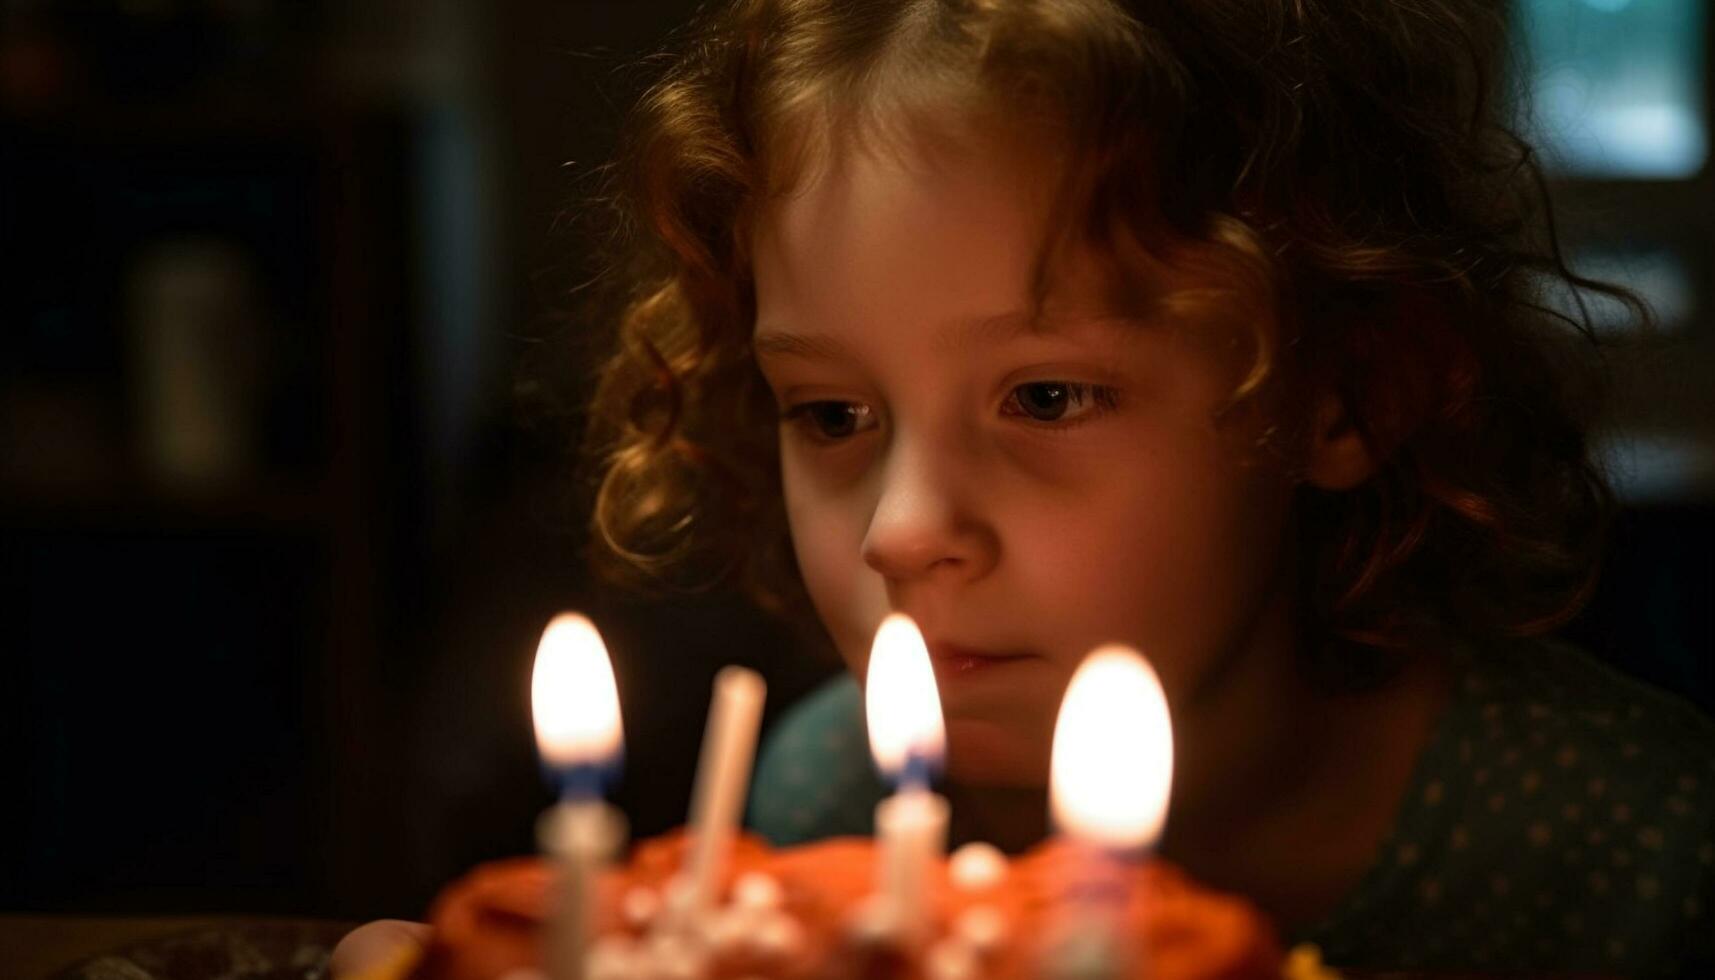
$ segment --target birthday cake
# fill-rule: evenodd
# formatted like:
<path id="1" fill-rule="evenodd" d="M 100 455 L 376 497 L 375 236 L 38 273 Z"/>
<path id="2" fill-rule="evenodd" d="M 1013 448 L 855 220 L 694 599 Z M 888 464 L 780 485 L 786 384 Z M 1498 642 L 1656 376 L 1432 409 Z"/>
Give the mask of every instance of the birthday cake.
<path id="1" fill-rule="evenodd" d="M 1206 890 L 1166 861 L 1142 858 L 1160 837 L 1171 773 L 1172 742 L 1165 697 L 1152 669 L 1134 650 L 1101 647 L 1083 661 L 1068 687 L 1055 735 L 1050 792 L 1058 836 L 1014 860 L 981 843 L 945 855 L 949 808 L 927 779 L 944 741 L 939 702 L 926 648 L 914 624 L 897 614 L 882 622 L 868 665 L 866 696 L 872 753 L 897 790 L 876 808 L 876 838 L 848 838 L 779 849 L 737 832 L 763 697 L 762 679 L 741 668 L 727 668 L 717 677 L 688 831 L 640 842 L 621 864 L 608 864 L 624 835 L 622 816 L 599 798 L 600 764 L 617 758 L 620 728 L 612 677 L 600 636 L 582 616 L 558 616 L 544 634 L 531 687 L 544 763 L 561 778 L 562 802 L 543 814 L 537 833 L 546 857 L 516 858 L 479 867 L 443 891 L 432 908 L 428 945 L 386 974 L 428 980 L 700 980 L 716 978 L 972 980 L 982 978 L 1207 980 L 1322 976 L 1314 952 L 1284 956 L 1268 919 L 1247 900 Z"/>
<path id="2" fill-rule="evenodd" d="M 1268 920 L 1246 900 L 1206 890 L 1162 860 L 1114 868 L 1121 881 L 1106 895 L 1079 895 L 1086 857 L 1064 842 L 1050 842 L 1011 862 L 982 844 L 962 849 L 929 869 L 927 915 L 909 942 L 865 920 L 873 910 L 877 849 L 868 839 L 847 838 L 776 851 L 750 836 L 737 840 L 716 900 L 695 916 L 675 915 L 673 892 L 687 845 L 684 835 L 674 834 L 640 843 L 628 863 L 599 877 L 591 938 L 583 958 L 587 980 L 728 977 L 785 978 L 916 977 L 934 980 L 1068 976 L 1144 977 L 1166 980 L 1303 976 L 1302 963 L 1290 970 Z M 414 975 L 419 980 L 497 980 L 539 976 L 556 877 L 550 861 L 521 857 L 481 866 L 442 892 L 432 911 L 432 940 Z M 1084 940 L 1099 933 L 1108 941 L 1092 945 Z"/>

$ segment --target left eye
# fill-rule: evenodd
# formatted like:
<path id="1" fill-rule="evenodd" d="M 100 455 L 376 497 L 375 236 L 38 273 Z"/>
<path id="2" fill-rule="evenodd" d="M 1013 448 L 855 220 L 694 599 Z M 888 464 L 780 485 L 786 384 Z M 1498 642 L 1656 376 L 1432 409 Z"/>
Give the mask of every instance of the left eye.
<path id="1" fill-rule="evenodd" d="M 1063 422 L 1086 415 L 1090 410 L 1110 408 L 1113 400 L 1112 389 L 1097 385 L 1056 381 L 1044 381 L 1018 385 L 1010 391 L 1002 408 L 1003 414 L 1021 415 L 1038 422 Z"/>

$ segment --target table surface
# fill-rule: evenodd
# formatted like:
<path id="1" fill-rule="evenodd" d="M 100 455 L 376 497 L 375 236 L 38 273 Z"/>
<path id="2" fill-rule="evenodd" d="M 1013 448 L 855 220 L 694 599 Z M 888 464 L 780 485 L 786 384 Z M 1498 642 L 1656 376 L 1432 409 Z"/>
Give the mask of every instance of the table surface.
<path id="1" fill-rule="evenodd" d="M 299 925 L 318 935 L 325 935 L 330 943 L 355 924 L 346 922 L 231 916 L 169 917 L 97 917 L 33 914 L 0 914 L 0 951 L 4 951 L 5 975 L 20 980 L 48 980 L 90 958 L 181 934 L 219 930 L 241 933 L 252 931 L 257 926 Z"/>
<path id="2" fill-rule="evenodd" d="M 187 946 L 194 955 L 199 974 L 224 953 L 219 940 L 238 938 L 247 953 L 259 950 L 276 957 L 273 969 L 243 976 L 287 977 L 318 976 L 320 969 L 289 968 L 284 958 L 314 952 L 318 968 L 325 963 L 325 954 L 342 935 L 358 924 L 354 922 L 248 916 L 160 917 L 94 917 L 30 914 L 0 914 L 0 961 L 6 980 L 83 980 L 92 974 L 73 969 L 95 957 L 141 950 L 156 951 L 178 945 L 182 953 Z M 1347 980 L 1410 980 L 1428 975 L 1400 972 L 1342 971 Z M 174 972 L 151 973 L 146 970 L 140 976 L 171 978 Z M 1435 980 L 1455 980 L 1456 974 L 1435 975 Z M 98 969 L 94 975 L 113 976 L 113 972 Z"/>

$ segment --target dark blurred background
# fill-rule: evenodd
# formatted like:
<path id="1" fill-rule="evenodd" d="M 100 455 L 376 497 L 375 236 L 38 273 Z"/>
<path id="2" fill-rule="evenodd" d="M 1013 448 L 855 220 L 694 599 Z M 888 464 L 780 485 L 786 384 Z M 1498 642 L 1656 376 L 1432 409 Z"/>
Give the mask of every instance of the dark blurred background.
<path id="1" fill-rule="evenodd" d="M 726 661 L 758 666 L 772 681 L 770 717 L 833 670 L 815 646 L 721 594 L 652 603 L 595 589 L 578 560 L 584 531 L 569 473 L 584 385 L 577 307 L 592 169 L 609 155 L 621 113 L 648 76 L 635 65 L 691 13 L 692 3 L 419 0 L 0 0 L 0 772 L 0 909 L 132 914 L 247 912 L 353 917 L 419 914 L 439 883 L 479 860 L 531 849 L 531 819 L 549 798 L 536 779 L 527 708 L 528 667 L 539 628 L 560 608 L 591 609 L 614 647 L 627 727 L 628 772 L 616 795 L 642 834 L 683 820 L 710 677 Z M 1627 503 L 1601 592 L 1568 634 L 1632 672 L 1715 706 L 1715 193 L 1709 174 L 1711 21 L 1701 0 L 1522 0 L 1514 6 L 1519 83 L 1554 163 L 1565 237 L 1578 268 L 1639 287 L 1662 315 L 1658 336 L 1630 336 L 1606 307 L 1619 394 L 1603 432 Z"/>

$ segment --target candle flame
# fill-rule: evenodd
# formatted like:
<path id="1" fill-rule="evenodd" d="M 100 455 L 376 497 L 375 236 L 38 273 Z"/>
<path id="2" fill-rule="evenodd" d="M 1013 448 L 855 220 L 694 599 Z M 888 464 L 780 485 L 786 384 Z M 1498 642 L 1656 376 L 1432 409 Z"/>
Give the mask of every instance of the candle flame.
<path id="1" fill-rule="evenodd" d="M 1125 646 L 1109 645 L 1092 652 L 1075 672 L 1059 711 L 1052 748 L 1051 775 L 1052 813 L 1059 828 L 1082 841 L 1111 849 L 1128 850 L 1152 847 L 1159 839 L 1164 824 L 1172 780 L 1173 758 L 1172 728 L 1166 699 L 1157 675 L 1143 656 Z"/>
<path id="2" fill-rule="evenodd" d="M 912 619 L 898 613 L 888 616 L 877 630 L 867 670 L 866 689 L 866 711 L 871 752 L 879 769 L 891 779 L 903 775 L 912 754 L 931 765 L 939 764 L 945 750 L 945 731 L 937 685 L 924 639 Z"/>
<path id="3" fill-rule="evenodd" d="M 616 686 L 607 650 L 594 625 L 583 615 L 567 613 L 555 617 L 547 626 L 538 647 L 532 677 L 532 708 L 538 746 L 544 762 L 556 768 L 584 765 L 604 765 L 615 761 L 622 748 L 622 731 Z"/>

